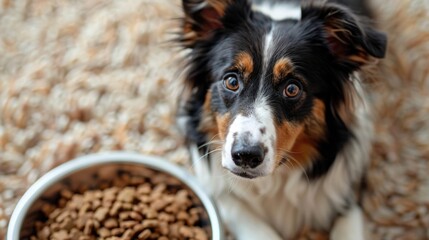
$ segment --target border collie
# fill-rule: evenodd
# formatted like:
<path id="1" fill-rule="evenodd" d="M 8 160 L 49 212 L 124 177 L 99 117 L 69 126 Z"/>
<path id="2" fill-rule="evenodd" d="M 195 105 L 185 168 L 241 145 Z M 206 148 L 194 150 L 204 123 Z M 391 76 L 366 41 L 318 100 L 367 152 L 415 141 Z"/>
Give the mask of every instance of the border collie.
<path id="1" fill-rule="evenodd" d="M 361 1 L 329 1 L 301 3 L 297 1 L 199 0 L 182 0 L 184 15 L 178 40 L 183 48 L 188 50 L 185 83 L 187 91 L 183 94 L 180 121 L 189 140 L 196 173 L 216 201 L 226 226 L 237 239 L 249 240 L 256 239 L 293 239 L 303 228 L 329 231 L 332 240 L 365 239 L 362 216 L 357 195 L 365 169 L 368 164 L 372 135 L 371 111 L 362 78 L 361 68 L 385 56 L 387 37 L 354 13 L 365 13 L 366 8 Z"/>

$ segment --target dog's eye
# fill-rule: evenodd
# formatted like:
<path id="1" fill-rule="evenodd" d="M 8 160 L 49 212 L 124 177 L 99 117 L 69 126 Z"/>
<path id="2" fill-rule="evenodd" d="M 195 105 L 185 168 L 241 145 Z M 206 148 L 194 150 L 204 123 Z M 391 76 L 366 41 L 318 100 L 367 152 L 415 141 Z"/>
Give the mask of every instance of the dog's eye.
<path id="1" fill-rule="evenodd" d="M 283 95 L 288 98 L 295 98 L 299 97 L 300 94 L 302 90 L 300 84 L 296 83 L 290 83 L 285 87 L 283 91 Z"/>
<path id="2" fill-rule="evenodd" d="M 237 91 L 239 89 L 240 85 L 237 74 L 231 73 L 229 74 L 228 74 L 223 77 L 224 85 L 228 90 L 233 91 Z"/>

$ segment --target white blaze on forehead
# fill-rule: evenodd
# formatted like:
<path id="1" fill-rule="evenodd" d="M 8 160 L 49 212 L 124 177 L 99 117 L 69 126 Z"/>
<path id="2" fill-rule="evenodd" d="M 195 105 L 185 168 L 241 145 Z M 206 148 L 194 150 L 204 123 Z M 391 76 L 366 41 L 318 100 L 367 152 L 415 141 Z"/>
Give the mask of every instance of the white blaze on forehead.
<path id="1" fill-rule="evenodd" d="M 264 59 L 265 63 L 267 59 L 268 58 L 270 46 L 272 45 L 273 39 L 273 30 L 274 26 L 273 25 L 269 33 L 265 36 L 264 49 Z"/>
<path id="2" fill-rule="evenodd" d="M 289 19 L 301 20 L 301 5 L 298 3 L 276 3 L 264 2 L 261 4 L 255 4 L 252 6 L 253 10 L 258 11 L 270 17 L 275 21 L 279 21 Z M 271 51 L 270 48 L 273 44 L 273 34 L 275 31 L 275 22 L 271 26 L 270 32 L 265 36 L 263 59 L 266 67 L 269 57 Z"/>
<path id="3" fill-rule="evenodd" d="M 278 21 L 289 19 L 301 20 L 301 7 L 299 3 L 277 3 L 263 2 L 262 4 L 258 5 L 253 5 L 252 8 L 254 11 L 258 11 L 272 18 L 273 20 Z"/>
<path id="4" fill-rule="evenodd" d="M 273 24 L 270 30 L 265 37 L 265 40 L 263 48 L 264 48 L 263 56 L 262 57 L 263 61 L 263 65 L 264 71 L 266 71 L 271 53 L 272 52 L 271 47 L 273 44 L 273 34 L 275 26 Z M 261 81 L 259 88 L 259 92 L 263 91 L 262 90 L 264 77 L 263 78 L 262 76 Z"/>

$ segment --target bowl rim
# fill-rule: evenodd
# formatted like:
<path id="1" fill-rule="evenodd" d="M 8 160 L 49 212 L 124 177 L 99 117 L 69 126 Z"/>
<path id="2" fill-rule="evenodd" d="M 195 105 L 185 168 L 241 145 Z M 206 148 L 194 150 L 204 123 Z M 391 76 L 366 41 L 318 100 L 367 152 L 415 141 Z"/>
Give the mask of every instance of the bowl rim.
<path id="1" fill-rule="evenodd" d="M 26 214 L 32 205 L 47 189 L 60 180 L 72 174 L 84 169 L 100 165 L 111 163 L 128 164 L 126 163 L 141 164 L 153 169 L 165 172 L 177 178 L 193 191 L 201 201 L 208 215 L 212 232 L 212 239 L 223 239 L 224 234 L 219 212 L 212 199 L 203 189 L 198 183 L 195 177 L 179 166 L 167 161 L 166 159 L 156 156 L 142 154 L 134 152 L 117 151 L 113 152 L 105 152 L 86 155 L 78 157 L 59 165 L 46 173 L 27 189 L 23 196 L 20 199 L 14 209 L 8 224 L 6 240 L 18 240 L 21 228 L 23 224 Z"/>

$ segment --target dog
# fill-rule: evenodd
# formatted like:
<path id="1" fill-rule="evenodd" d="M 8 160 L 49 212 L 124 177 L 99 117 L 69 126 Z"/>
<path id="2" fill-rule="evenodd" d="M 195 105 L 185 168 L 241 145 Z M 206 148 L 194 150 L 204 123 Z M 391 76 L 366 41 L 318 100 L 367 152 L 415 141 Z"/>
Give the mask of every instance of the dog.
<path id="1" fill-rule="evenodd" d="M 184 14 L 178 39 L 182 47 L 187 50 L 185 80 L 186 91 L 181 95 L 181 106 L 178 121 L 189 142 L 196 174 L 216 202 L 226 226 L 236 239 L 294 239 L 302 229 L 314 229 L 330 231 L 330 240 L 365 239 L 362 213 L 359 205 L 358 192 L 369 158 L 373 129 L 369 100 L 366 94 L 369 90 L 362 80 L 362 69 L 385 57 L 387 37 L 354 12 L 364 15 L 368 8 L 359 1 L 330 1 L 301 3 L 297 1 L 199 0 L 181 0 Z M 352 10 L 344 5 L 354 6 Z"/>

